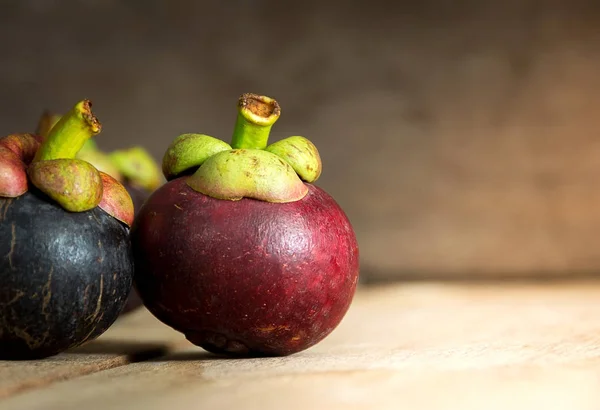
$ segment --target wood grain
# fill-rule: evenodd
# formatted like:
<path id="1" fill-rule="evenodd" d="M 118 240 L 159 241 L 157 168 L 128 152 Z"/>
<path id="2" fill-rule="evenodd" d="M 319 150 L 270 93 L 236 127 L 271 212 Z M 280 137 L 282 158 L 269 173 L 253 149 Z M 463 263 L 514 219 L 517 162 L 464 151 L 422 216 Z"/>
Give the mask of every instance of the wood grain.
<path id="1" fill-rule="evenodd" d="M 597 388 L 600 371 L 600 283 L 563 284 L 555 283 L 545 285 L 523 284 L 501 285 L 411 284 L 361 289 L 346 319 L 330 337 L 312 349 L 290 357 L 237 360 L 215 357 L 195 347 L 186 347 L 157 359 L 122 366 L 13 396 L 0 403 L 3 410 L 32 409 L 170 409 L 175 408 L 212 409 L 399 409 L 506 409 L 597 410 L 600 406 L 600 392 Z"/>
<path id="2" fill-rule="evenodd" d="M 156 323 L 143 308 L 119 319 L 106 333 L 97 339 L 83 346 L 58 355 L 41 360 L 33 361 L 0 361 L 0 399 L 14 394 L 41 387 L 52 383 L 146 359 L 163 355 L 176 345 L 188 343 L 179 334 L 166 327 Z"/>

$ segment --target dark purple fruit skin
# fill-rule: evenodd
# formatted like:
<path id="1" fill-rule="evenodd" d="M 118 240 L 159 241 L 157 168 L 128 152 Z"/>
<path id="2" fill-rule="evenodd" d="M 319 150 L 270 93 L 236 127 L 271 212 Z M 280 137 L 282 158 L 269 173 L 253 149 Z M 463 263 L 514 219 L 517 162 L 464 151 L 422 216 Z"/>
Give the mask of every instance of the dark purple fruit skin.
<path id="1" fill-rule="evenodd" d="M 332 332 L 341 321 L 350 306 L 358 281 L 359 261 L 357 241 L 349 220 L 333 198 L 316 186 L 307 184 L 309 191 L 303 200 L 282 204 L 270 203 L 246 198 L 239 201 L 217 200 L 194 191 L 185 184 L 185 176 L 167 183 L 152 194 L 140 211 L 132 229 L 132 245 L 136 264 L 135 283 L 146 307 L 161 321 L 186 335 L 189 341 L 211 352 L 247 356 L 276 356 L 293 354 L 313 346 Z"/>
<path id="2" fill-rule="evenodd" d="M 124 181 L 123 185 L 131 196 L 134 206 L 134 215 L 137 215 L 143 204 L 150 195 L 149 191 L 146 190 L 128 181 Z M 121 314 L 126 314 L 138 309 L 138 308 L 143 306 L 143 303 L 134 286 L 132 289 L 128 297 L 127 302 Z"/>
<path id="3" fill-rule="evenodd" d="M 103 333 L 114 323 L 124 306 L 133 281 L 133 265 L 128 228 L 98 207 L 86 212 L 78 213 L 67 212 L 35 189 L 15 199 L 0 198 L 0 360 L 38 359 L 51 356 L 94 339 Z"/>

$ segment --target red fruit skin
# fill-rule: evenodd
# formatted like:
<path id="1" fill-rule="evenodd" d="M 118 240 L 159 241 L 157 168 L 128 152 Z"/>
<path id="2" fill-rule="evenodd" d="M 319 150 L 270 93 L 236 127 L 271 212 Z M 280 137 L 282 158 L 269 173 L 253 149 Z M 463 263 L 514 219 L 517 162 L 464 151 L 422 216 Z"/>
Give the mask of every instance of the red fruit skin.
<path id="1" fill-rule="evenodd" d="M 356 237 L 348 218 L 331 196 L 316 186 L 307 183 L 309 192 L 302 200 L 283 204 L 271 203 L 245 198 L 237 202 L 215 199 L 192 190 L 182 177 L 167 183 L 152 194 L 140 211 L 132 228 L 132 245 L 136 263 L 135 278 L 138 291 L 147 309 L 164 323 L 185 334 L 189 341 L 211 352 L 245 356 L 279 356 L 292 354 L 307 349 L 322 340 L 338 326 L 349 308 L 355 292 L 359 271 L 359 255 Z"/>

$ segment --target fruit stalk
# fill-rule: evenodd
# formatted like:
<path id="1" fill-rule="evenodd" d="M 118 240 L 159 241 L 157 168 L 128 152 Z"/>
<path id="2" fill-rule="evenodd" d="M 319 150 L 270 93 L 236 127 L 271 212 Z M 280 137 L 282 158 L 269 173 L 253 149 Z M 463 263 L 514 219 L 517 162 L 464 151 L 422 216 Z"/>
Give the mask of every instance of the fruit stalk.
<path id="1" fill-rule="evenodd" d="M 238 102 L 238 114 L 233 134 L 231 146 L 234 149 L 263 149 L 267 147 L 270 131 L 273 125 L 278 119 L 281 113 L 280 107 L 277 101 L 269 97 L 250 93 L 245 93 L 240 98 Z"/>
<path id="2" fill-rule="evenodd" d="M 91 102 L 88 100 L 83 100 L 77 104 L 53 126 L 37 152 L 33 162 L 58 159 L 74 159 L 76 155 L 88 140 L 101 131 L 101 125 L 97 118 L 91 113 Z"/>

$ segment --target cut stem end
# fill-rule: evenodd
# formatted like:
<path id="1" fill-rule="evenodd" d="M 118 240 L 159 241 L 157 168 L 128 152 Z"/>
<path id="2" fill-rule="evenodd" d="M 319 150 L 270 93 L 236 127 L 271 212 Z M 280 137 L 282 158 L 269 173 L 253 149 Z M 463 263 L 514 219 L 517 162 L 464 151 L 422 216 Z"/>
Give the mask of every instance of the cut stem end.
<path id="1" fill-rule="evenodd" d="M 267 126 L 273 125 L 277 120 L 281 114 L 281 110 L 278 102 L 274 99 L 269 97 L 251 93 L 245 93 L 240 97 L 238 102 L 239 110 L 243 117 L 250 122 L 256 125 Z"/>
<path id="2" fill-rule="evenodd" d="M 238 115 L 233 134 L 231 147 L 235 149 L 262 149 L 266 148 L 271 128 L 278 119 L 281 113 L 280 107 L 277 101 L 270 97 L 249 93 L 245 93 L 239 98 L 238 105 Z"/>

